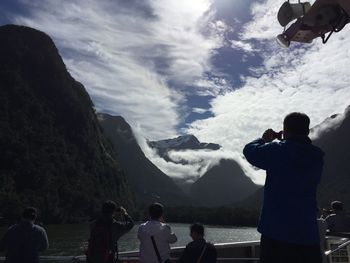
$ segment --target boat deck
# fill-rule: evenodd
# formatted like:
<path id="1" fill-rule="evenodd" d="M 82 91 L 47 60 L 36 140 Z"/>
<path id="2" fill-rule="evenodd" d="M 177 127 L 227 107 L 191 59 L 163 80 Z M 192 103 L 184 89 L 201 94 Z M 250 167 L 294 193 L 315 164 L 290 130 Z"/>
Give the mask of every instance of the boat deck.
<path id="1" fill-rule="evenodd" d="M 259 262 L 260 246 L 260 241 L 249 241 L 245 242 L 221 243 L 215 245 L 218 255 L 217 263 L 236 263 Z M 336 235 L 328 236 L 326 242 L 324 263 L 331 263 L 335 262 L 340 263 L 350 263 L 350 234 L 348 233 L 344 236 L 345 232 L 340 235 Z M 70 262 L 79 263 L 86 262 L 86 257 L 83 255 L 79 256 L 42 256 L 39 261 L 43 263 L 50 262 L 50 263 L 57 262 Z M 139 263 L 139 251 L 128 251 L 126 252 L 119 252 L 119 259 L 121 263 Z M 185 247 L 175 247 L 171 249 L 171 260 L 173 263 L 177 263 Z M 4 262 L 5 258 L 0 256 L 0 262 Z"/>

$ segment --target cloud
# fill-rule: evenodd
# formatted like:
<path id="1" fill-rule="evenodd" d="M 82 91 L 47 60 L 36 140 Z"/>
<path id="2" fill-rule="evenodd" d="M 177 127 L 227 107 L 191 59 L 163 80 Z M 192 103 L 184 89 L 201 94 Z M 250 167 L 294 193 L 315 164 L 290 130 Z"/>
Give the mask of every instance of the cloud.
<path id="1" fill-rule="evenodd" d="M 350 61 L 349 36 L 350 26 L 332 36 L 326 45 L 322 45 L 319 39 L 310 45 L 292 44 L 290 49 L 282 49 L 276 45 L 275 36 L 283 31 L 275 18 L 280 4 L 273 0 L 255 1 L 251 9 L 251 20 L 243 26 L 239 34 L 233 30 L 227 18 L 223 19 L 216 13 L 210 0 L 111 1 L 107 0 L 63 1 L 44 0 L 39 2 L 22 0 L 29 14 L 15 14 L 12 20 L 16 23 L 35 27 L 49 34 L 55 41 L 71 74 L 86 87 L 98 110 L 112 114 L 122 115 L 140 135 L 138 139 L 145 153 L 158 167 L 171 176 L 185 178 L 198 177 L 220 157 L 236 159 L 255 182 L 264 183 L 264 173 L 248 165 L 241 153 L 244 144 L 258 136 L 269 127 L 279 130 L 285 114 L 292 111 L 304 111 L 311 117 L 312 125 L 316 125 L 332 114 L 342 112 L 350 100 L 348 66 Z M 172 158 L 190 158 L 192 165 L 181 165 L 165 162 L 143 143 L 144 137 L 154 140 L 173 137 L 178 133 L 179 125 L 187 115 L 186 111 L 200 112 L 201 105 L 186 108 L 187 98 L 192 93 L 212 98 L 209 119 L 194 121 L 185 131 L 198 137 L 201 141 L 218 143 L 224 148 L 216 153 L 198 152 L 184 152 L 172 153 Z M 215 58 L 220 67 L 215 68 L 212 64 Z M 237 70 L 240 80 L 232 80 Z"/>
<path id="2" fill-rule="evenodd" d="M 194 108 L 193 107 L 192 112 L 200 114 L 206 113 L 207 111 L 207 109 L 199 108 Z"/>
<path id="3" fill-rule="evenodd" d="M 214 96 L 214 97 L 224 92 L 228 89 L 230 88 L 229 85 L 224 77 L 212 76 L 208 76 L 208 78 L 206 79 L 199 79 L 197 80 L 193 83 L 194 87 L 198 87 L 200 89 L 198 90 L 197 91 L 197 95 L 204 96 Z"/>
<path id="4" fill-rule="evenodd" d="M 224 151 L 220 150 L 215 151 L 211 150 L 188 150 L 176 151 L 174 150 L 169 152 L 168 155 L 172 161 L 167 161 L 160 157 L 155 149 L 149 147 L 146 140 L 142 134 L 142 131 L 136 127 L 133 131 L 138 142 L 138 143 L 147 157 L 160 169 L 166 174 L 171 177 L 175 179 L 179 179 L 190 182 L 198 178 L 204 174 L 207 170 L 219 163 L 220 159 L 227 158 L 227 156 L 232 159 L 232 155 Z M 184 164 L 180 162 L 185 161 Z"/>
<path id="5" fill-rule="evenodd" d="M 256 2 L 251 6 L 251 12 L 253 19 L 248 23 L 244 25 L 243 31 L 240 37 L 245 40 L 253 39 L 264 40 L 271 40 L 279 34 L 281 33 L 282 29 L 277 20 L 277 13 L 279 8 L 283 3 L 282 1 L 265 0 Z"/>
<path id="6" fill-rule="evenodd" d="M 246 53 L 250 53 L 254 51 L 255 51 L 255 50 L 251 44 L 246 42 L 242 41 L 231 40 L 230 43 L 231 41 L 231 46 L 232 48 L 242 50 L 246 52 Z"/>
<path id="7" fill-rule="evenodd" d="M 246 76 L 242 77 L 243 85 L 234 90 L 218 96 L 212 100 L 211 109 L 214 116 L 205 120 L 199 120 L 192 123 L 187 132 L 193 134 L 201 140 L 213 142 L 222 145 L 223 149 L 237 156 L 239 162 L 255 182 L 263 184 L 264 180 L 263 173 L 252 168 L 244 159 L 242 155 L 242 149 L 246 143 L 260 136 L 266 128 L 281 130 L 284 116 L 288 113 L 294 111 L 306 112 L 311 118 L 311 126 L 315 126 L 334 113 L 342 113 L 349 104 L 350 98 L 350 77 L 347 66 L 350 62 L 350 51 L 346 47 L 350 45 L 349 26 L 339 33 L 334 34 L 326 45 L 322 45 L 319 38 L 310 45 L 300 45 L 294 44 L 288 49 L 282 49 L 275 44 L 274 37 L 278 31 L 270 19 L 276 15 L 275 1 L 265 1 L 255 5 L 252 10 L 253 20 L 246 25 L 241 37 L 243 41 L 259 46 L 260 51 L 259 55 L 263 58 L 263 63 L 259 67 L 251 68 L 252 76 Z"/>
<path id="8" fill-rule="evenodd" d="M 215 165 L 219 164 L 221 159 L 231 159 L 237 161 L 241 166 L 243 170 L 247 175 L 251 175 L 252 179 L 258 183 L 262 184 L 259 178 L 264 177 L 264 172 L 255 169 L 255 168 L 246 164 L 245 160 L 243 160 L 240 153 L 236 151 L 219 149 L 215 151 L 211 150 L 196 150 L 174 151 L 169 151 L 169 158 L 173 161 L 167 161 L 159 156 L 155 149 L 150 148 L 142 135 L 136 131 L 136 136 L 139 144 L 148 158 L 160 169 L 166 174 L 174 179 L 191 183 L 195 181 Z"/>
<path id="9" fill-rule="evenodd" d="M 222 45 L 222 34 L 226 24 L 215 20 L 210 1 L 204 0 L 129 1 L 90 0 L 54 1 L 45 0 L 40 2 L 22 0 L 21 4 L 27 8 L 28 14 L 13 14 L 13 22 L 37 28 L 49 34 L 55 41 L 71 74 L 86 87 L 98 111 L 124 116 L 132 126 L 140 125 L 145 136 L 151 139 L 158 139 L 173 136 L 177 133 L 177 126 L 182 119 L 183 108 L 186 102 L 185 97 L 187 93 L 179 87 L 192 87 L 194 93 L 203 88 L 192 84 L 207 79 L 205 72 L 211 70 L 211 62 L 212 50 Z"/>
<path id="10" fill-rule="evenodd" d="M 161 170 L 166 174 L 176 179 L 181 179 L 186 180 L 196 178 L 201 175 L 206 171 L 207 162 L 196 162 L 198 163 L 193 162 L 187 165 L 179 163 L 175 163 L 170 161 L 169 162 L 160 157 L 155 149 L 149 147 L 146 140 L 140 127 L 133 127 L 133 131 L 138 143 L 147 157 L 149 159 Z"/>
<path id="11" fill-rule="evenodd" d="M 337 129 L 341 125 L 344 120 L 346 116 L 346 112 L 349 108 L 348 106 L 348 109 L 343 113 L 339 114 L 335 114 L 331 116 L 324 121 L 318 125 L 312 128 L 310 134 L 311 139 L 316 139 L 323 135 L 324 133 L 328 133 L 329 131 Z"/>

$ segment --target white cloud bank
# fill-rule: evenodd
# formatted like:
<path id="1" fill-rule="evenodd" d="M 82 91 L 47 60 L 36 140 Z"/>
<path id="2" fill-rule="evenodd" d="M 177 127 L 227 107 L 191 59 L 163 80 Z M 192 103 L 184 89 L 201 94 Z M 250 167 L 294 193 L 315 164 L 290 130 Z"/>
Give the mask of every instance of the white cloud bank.
<path id="1" fill-rule="evenodd" d="M 71 74 L 86 87 L 99 111 L 122 115 L 133 126 L 139 126 L 145 136 L 151 139 L 165 138 L 177 134 L 176 127 L 183 117 L 180 113 L 184 102 L 184 95 L 181 91 L 172 89 L 169 83 L 174 83 L 178 86 L 194 84 L 203 79 L 204 72 L 211 69 L 210 59 L 212 50 L 222 45 L 222 31 L 226 28 L 223 23 L 215 20 L 210 8 L 210 0 L 176 0 L 142 1 L 75 0 L 69 1 L 59 0 L 55 1 L 45 0 L 39 2 L 22 0 L 30 15 L 24 16 L 15 15 L 13 19 L 15 23 L 30 26 L 48 33 L 55 41 Z"/>
<path id="2" fill-rule="evenodd" d="M 197 136 L 201 141 L 218 143 L 224 147 L 218 153 L 197 152 L 172 153 L 174 158 L 192 158 L 192 165 L 185 166 L 168 163 L 158 157 L 146 145 L 141 144 L 147 156 L 166 173 L 175 177 L 187 178 L 199 176 L 220 157 L 233 158 L 239 161 L 248 174 L 258 183 L 263 183 L 264 179 L 263 172 L 254 170 L 242 157 L 242 149 L 245 143 L 261 135 L 264 130 L 271 127 L 279 131 L 284 115 L 292 111 L 303 111 L 310 115 L 313 125 L 318 124 L 333 113 L 342 112 L 350 101 L 350 75 L 347 68 L 350 63 L 350 49 L 349 24 L 342 32 L 334 34 L 326 45 L 320 44 L 320 39 L 311 45 L 304 45 L 284 50 L 277 46 L 274 37 L 282 31 L 276 19 L 276 13 L 282 1 L 269 0 L 256 2 L 252 9 L 253 20 L 246 24 L 240 38 L 232 43 L 232 48 L 257 53 L 263 58 L 263 64 L 259 67 L 250 69 L 255 77 L 241 76 L 245 84 L 234 91 L 222 92 L 229 89 L 224 77 L 214 82 L 203 77 L 203 73 L 211 70 L 210 58 L 214 54 L 213 50 L 223 45 L 223 35 L 227 27 L 223 22 L 213 20 L 213 12 L 210 8 L 210 0 L 110 1 L 105 0 L 65 1 L 54 1 L 44 0 L 37 4 L 33 1 L 23 1 L 27 6 L 31 14 L 27 17 L 15 17 L 14 21 L 43 30 L 52 36 L 64 56 L 64 60 L 73 76 L 83 83 L 93 98 L 98 109 L 114 114 L 122 114 L 141 135 L 150 139 L 158 139 L 176 136 L 176 126 L 183 117 L 179 112 L 184 99 L 182 91 L 175 90 L 168 84 L 172 82 L 203 89 L 203 93 L 217 96 L 212 102 L 211 110 L 214 116 L 208 119 L 196 121 L 189 127 L 188 132 Z M 130 3 L 123 7 L 122 3 Z M 150 9 L 145 8 L 149 4 Z"/>
<path id="3" fill-rule="evenodd" d="M 243 158 L 242 149 L 246 143 L 260 136 L 264 130 L 271 127 L 276 130 L 281 130 L 284 116 L 289 112 L 298 111 L 307 113 L 311 119 L 311 126 L 319 124 L 326 118 L 335 113 L 342 113 L 350 103 L 350 77 L 348 65 L 350 64 L 350 28 L 349 24 L 343 31 L 334 34 L 326 45 L 322 45 L 320 39 L 315 40 L 313 45 L 303 45 L 288 49 L 282 49 L 275 43 L 275 36 L 282 30 L 275 19 L 277 10 L 279 6 L 274 0 L 268 0 L 253 6 L 253 21 L 248 23 L 241 35 L 245 42 L 249 41 L 260 47 L 260 55 L 264 58 L 263 66 L 251 70 L 258 77 L 244 77 L 244 83 L 243 87 L 215 98 L 212 102 L 211 110 L 214 117 L 204 120 L 199 120 L 191 124 L 188 132 L 193 134 L 203 141 L 215 142 L 223 146 L 226 151 L 230 151 L 233 157 L 239 155 L 238 160 L 255 182 L 263 184 L 264 180 L 264 172 L 253 169 Z"/>
<path id="4" fill-rule="evenodd" d="M 183 180 L 187 182 L 193 182 L 205 173 L 209 169 L 219 163 L 220 160 L 229 156 L 232 158 L 232 153 L 219 150 L 215 151 L 211 150 L 193 150 L 171 151 L 168 153 L 169 157 L 172 161 L 167 161 L 160 157 L 156 151 L 156 150 L 149 147 L 145 139 L 137 128 L 133 129 L 133 130 L 139 144 L 148 158 L 167 175 L 175 179 L 179 179 Z M 186 162 L 184 164 L 180 163 L 182 161 Z M 236 156 L 237 158 L 240 156 Z"/>

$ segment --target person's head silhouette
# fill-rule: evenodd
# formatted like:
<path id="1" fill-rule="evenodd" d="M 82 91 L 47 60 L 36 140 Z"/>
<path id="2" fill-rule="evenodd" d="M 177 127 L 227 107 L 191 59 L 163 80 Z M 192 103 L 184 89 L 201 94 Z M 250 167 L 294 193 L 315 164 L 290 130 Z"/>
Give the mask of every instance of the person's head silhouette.
<path id="1" fill-rule="evenodd" d="M 297 112 L 292 112 L 285 117 L 283 123 L 283 135 L 284 139 L 287 139 L 293 137 L 308 136 L 309 132 L 310 119 L 306 114 Z"/>
<path id="2" fill-rule="evenodd" d="M 28 207 L 24 209 L 22 213 L 22 219 L 26 221 L 34 222 L 36 220 L 37 216 L 37 209 L 33 207 Z"/>
<path id="3" fill-rule="evenodd" d="M 204 226 L 202 224 L 196 223 L 192 225 L 191 224 L 190 231 L 190 235 L 193 240 L 195 240 L 202 239 L 204 236 Z"/>
<path id="4" fill-rule="evenodd" d="M 149 206 L 149 215 L 152 220 L 160 220 L 162 218 L 163 214 L 163 205 L 159 203 L 154 203 Z"/>

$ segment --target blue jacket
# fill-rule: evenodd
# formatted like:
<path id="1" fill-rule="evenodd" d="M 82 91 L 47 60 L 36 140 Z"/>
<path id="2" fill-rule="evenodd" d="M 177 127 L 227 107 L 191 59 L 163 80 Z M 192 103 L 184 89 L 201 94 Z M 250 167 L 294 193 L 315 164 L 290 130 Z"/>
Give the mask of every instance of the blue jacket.
<path id="1" fill-rule="evenodd" d="M 324 153 L 317 147 L 312 145 L 309 137 L 299 139 L 289 139 L 278 142 L 267 143 L 262 139 L 257 139 L 246 145 L 243 152 L 248 162 L 257 167 L 266 170 L 266 176 L 263 205 L 258 227 L 258 231 L 262 234 L 274 239 L 291 243 L 308 245 L 319 244 L 319 237 L 317 221 L 317 211 L 316 190 L 321 178 L 323 163 L 323 157 Z"/>

